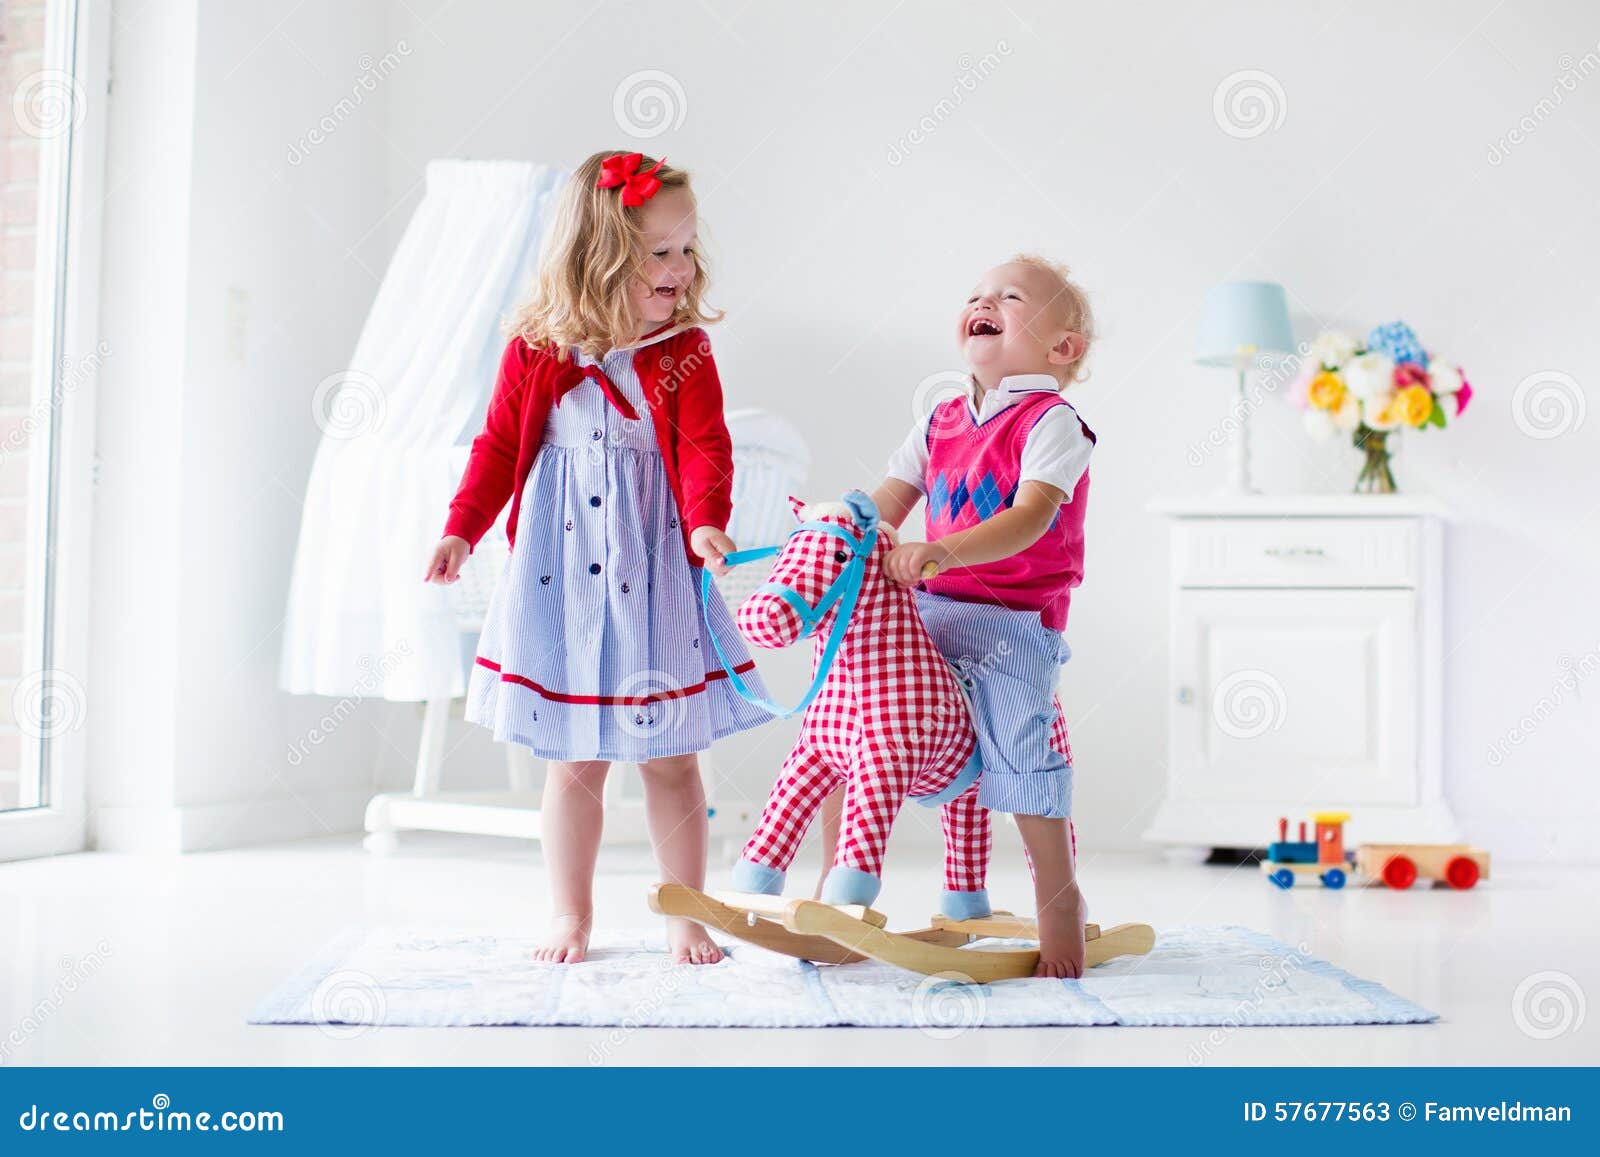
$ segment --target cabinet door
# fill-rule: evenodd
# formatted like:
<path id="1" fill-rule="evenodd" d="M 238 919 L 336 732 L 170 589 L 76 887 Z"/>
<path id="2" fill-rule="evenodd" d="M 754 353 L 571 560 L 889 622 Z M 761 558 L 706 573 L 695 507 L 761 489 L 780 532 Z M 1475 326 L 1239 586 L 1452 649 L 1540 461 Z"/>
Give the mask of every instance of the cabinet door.
<path id="1" fill-rule="evenodd" d="M 1366 803 L 1407 804 L 1415 802 L 1419 695 L 1417 685 L 1417 593 L 1410 590 L 1230 590 L 1178 590 L 1174 616 L 1172 734 L 1173 783 L 1178 797 L 1200 800 L 1277 801 L 1313 807 Z"/>

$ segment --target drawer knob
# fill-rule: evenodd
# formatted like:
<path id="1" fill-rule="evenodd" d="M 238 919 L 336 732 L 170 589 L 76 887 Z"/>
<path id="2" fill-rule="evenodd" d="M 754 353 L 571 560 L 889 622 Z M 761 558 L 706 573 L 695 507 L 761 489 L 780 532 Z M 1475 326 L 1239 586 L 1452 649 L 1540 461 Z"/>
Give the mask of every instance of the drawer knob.
<path id="1" fill-rule="evenodd" d="M 1264 547 L 1264 554 L 1273 558 L 1296 558 L 1325 557 L 1325 552 L 1323 547 L 1290 546 Z"/>

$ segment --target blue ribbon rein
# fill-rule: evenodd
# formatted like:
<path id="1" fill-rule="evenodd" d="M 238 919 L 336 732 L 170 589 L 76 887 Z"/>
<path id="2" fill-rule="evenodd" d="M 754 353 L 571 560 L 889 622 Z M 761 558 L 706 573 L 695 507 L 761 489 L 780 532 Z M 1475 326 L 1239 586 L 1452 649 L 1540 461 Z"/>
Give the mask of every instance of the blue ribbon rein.
<path id="1" fill-rule="evenodd" d="M 797 705 L 788 708 L 755 693 L 734 668 L 707 616 L 706 630 L 714 651 L 736 692 L 743 698 L 778 718 L 789 718 L 802 712 L 813 702 L 824 684 L 847 630 L 864 582 L 866 561 L 876 542 L 876 527 L 858 540 L 842 528 L 829 523 L 807 523 L 794 531 L 819 530 L 844 539 L 852 545 L 854 555 L 814 609 L 805 603 L 797 593 L 780 584 L 768 583 L 752 592 L 775 591 L 794 609 L 802 625 L 799 639 L 811 635 L 837 599 L 839 609 L 810 686 Z M 727 565 L 735 566 L 779 555 L 782 548 L 774 546 L 733 552 L 723 557 Z M 713 588 L 713 574 L 709 568 L 702 568 L 702 602 L 709 602 Z"/>

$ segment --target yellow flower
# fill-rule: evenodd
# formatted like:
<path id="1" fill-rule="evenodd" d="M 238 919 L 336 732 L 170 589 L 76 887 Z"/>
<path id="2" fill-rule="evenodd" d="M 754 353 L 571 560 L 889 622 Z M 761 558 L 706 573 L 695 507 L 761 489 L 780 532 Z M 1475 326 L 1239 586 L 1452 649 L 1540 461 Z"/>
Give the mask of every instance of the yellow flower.
<path id="1" fill-rule="evenodd" d="M 1322 371 L 1315 376 L 1309 386 L 1308 397 L 1312 405 L 1319 409 L 1330 412 L 1336 412 L 1340 409 L 1346 394 L 1346 388 L 1343 381 L 1338 374 L 1330 371 Z"/>
<path id="2" fill-rule="evenodd" d="M 1426 387 L 1418 385 L 1405 388 L 1397 392 L 1396 399 L 1400 419 L 1414 428 L 1420 428 L 1426 424 L 1432 411 L 1434 401 L 1431 393 Z"/>
<path id="3" fill-rule="evenodd" d="M 1400 401 L 1394 392 L 1367 398 L 1364 403 L 1363 421 L 1374 430 L 1383 431 L 1394 430 L 1403 424 L 1403 416 Z"/>

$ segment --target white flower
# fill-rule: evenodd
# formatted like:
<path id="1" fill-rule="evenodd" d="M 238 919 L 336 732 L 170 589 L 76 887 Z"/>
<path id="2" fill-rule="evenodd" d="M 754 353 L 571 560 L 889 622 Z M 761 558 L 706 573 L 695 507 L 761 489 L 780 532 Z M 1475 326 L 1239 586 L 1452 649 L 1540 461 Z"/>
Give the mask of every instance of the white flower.
<path id="1" fill-rule="evenodd" d="M 1355 338 L 1341 331 L 1329 330 L 1321 333 L 1311 343 L 1309 349 L 1309 358 L 1320 366 L 1337 369 L 1356 354 L 1359 344 Z"/>
<path id="2" fill-rule="evenodd" d="M 1325 411 L 1313 408 L 1304 412 L 1303 420 L 1306 431 L 1314 440 L 1325 441 L 1332 439 L 1338 432 L 1334 417 Z"/>
<path id="3" fill-rule="evenodd" d="M 1339 410 L 1330 415 L 1333 424 L 1340 430 L 1348 432 L 1354 430 L 1361 422 L 1361 402 L 1347 390 L 1341 403 Z"/>
<path id="4" fill-rule="evenodd" d="M 1376 395 L 1389 393 L 1392 389 L 1394 364 L 1390 358 L 1380 353 L 1368 352 L 1352 359 L 1343 367 L 1342 375 L 1348 389 L 1357 396 L 1369 400 Z"/>
<path id="5" fill-rule="evenodd" d="M 1459 391 L 1464 381 L 1463 373 L 1458 366 L 1453 363 L 1437 359 L 1430 360 L 1428 371 L 1431 377 L 1433 393 L 1438 394 L 1449 394 Z"/>
<path id="6" fill-rule="evenodd" d="M 1396 397 L 1391 390 L 1386 391 L 1366 397 L 1362 402 L 1365 423 L 1374 430 L 1383 431 L 1398 429 L 1404 425 L 1398 409 L 1392 406 Z M 1390 413 L 1385 417 L 1386 409 Z"/>

